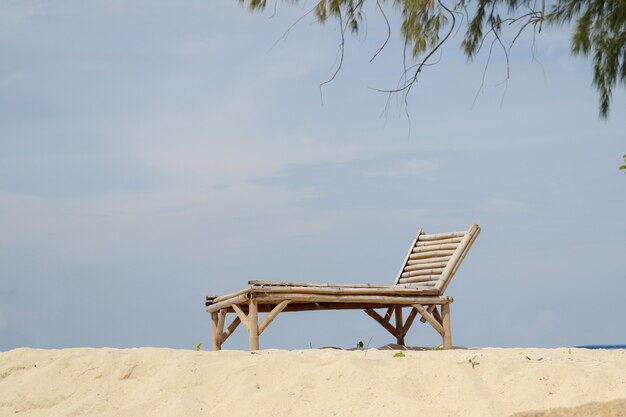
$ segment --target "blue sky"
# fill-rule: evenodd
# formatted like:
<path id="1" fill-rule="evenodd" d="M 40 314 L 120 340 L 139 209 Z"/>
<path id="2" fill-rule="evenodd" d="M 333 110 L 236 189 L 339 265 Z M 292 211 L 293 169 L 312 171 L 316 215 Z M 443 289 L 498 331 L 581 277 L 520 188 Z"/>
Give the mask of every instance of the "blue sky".
<path id="1" fill-rule="evenodd" d="M 339 33 L 333 21 L 322 27 L 307 18 L 273 47 L 288 27 L 312 6 L 278 5 L 277 13 L 251 14 L 232 0 L 176 2 L 165 0 L 127 2 L 96 0 L 89 2 L 6 1 L 0 4 L 0 251 L 0 350 L 29 346 L 51 348 L 78 346 L 164 346 L 190 349 L 192 343 L 210 342 L 210 320 L 203 307 L 204 295 L 237 291 L 250 279 L 391 283 L 418 226 L 430 232 L 464 229 L 474 221 L 484 229 L 448 291 L 455 298 L 452 315 L 454 344 L 470 346 L 568 346 L 593 343 L 624 343 L 626 307 L 626 177 L 617 170 L 626 149 L 626 95 L 622 86 L 616 91 L 609 121 L 599 121 L 589 61 L 569 55 L 568 28 L 547 28 L 536 40 L 533 55 L 531 37 L 523 37 L 511 55 L 511 74 L 505 91 L 503 56 L 494 52 L 480 93 L 486 53 L 469 65 L 459 49 L 460 35 L 445 50 L 438 65 L 427 68 L 410 98 L 411 128 L 395 100 L 384 117 L 386 97 L 371 88 L 392 88 L 399 77 L 403 57 L 396 24 L 390 46 L 371 64 L 367 63 L 386 35 L 380 16 L 369 14 L 367 35 L 348 39 L 343 72 L 319 94 L 319 84 L 333 74 Z M 378 346 L 393 340 L 361 311 L 282 314 L 263 335 L 260 347 L 303 348 L 331 345 L 350 347 L 362 340 Z M 406 340 L 410 345 L 437 345 L 440 339 L 429 326 L 414 326 Z M 246 348 L 247 337 L 241 328 L 226 344 L 231 348 Z"/>

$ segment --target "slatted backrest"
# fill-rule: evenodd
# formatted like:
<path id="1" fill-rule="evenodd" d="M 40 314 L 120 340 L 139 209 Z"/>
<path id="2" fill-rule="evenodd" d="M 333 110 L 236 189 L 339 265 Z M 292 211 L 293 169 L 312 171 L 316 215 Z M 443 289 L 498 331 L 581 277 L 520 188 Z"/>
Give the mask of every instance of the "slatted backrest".
<path id="1" fill-rule="evenodd" d="M 427 234 L 420 229 L 410 248 L 402 267 L 396 279 L 395 284 L 418 287 L 431 288 L 439 294 L 443 293 L 480 231 L 480 227 L 473 223 L 467 231 L 453 232 L 438 234 Z"/>

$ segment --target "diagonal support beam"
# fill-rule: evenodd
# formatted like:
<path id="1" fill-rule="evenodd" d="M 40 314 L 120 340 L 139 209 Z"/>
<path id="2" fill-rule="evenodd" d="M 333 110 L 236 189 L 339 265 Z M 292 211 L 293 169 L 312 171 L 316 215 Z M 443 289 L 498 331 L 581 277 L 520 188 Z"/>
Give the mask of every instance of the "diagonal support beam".
<path id="1" fill-rule="evenodd" d="M 419 304 L 415 304 L 414 306 L 422 317 L 431 324 L 431 325 L 436 331 L 440 333 L 441 336 L 444 336 L 445 332 L 443 327 L 423 306 Z"/>
<path id="2" fill-rule="evenodd" d="M 275 318 L 290 302 L 290 300 L 287 300 L 283 301 L 274 307 L 270 313 L 266 316 L 264 320 L 260 325 L 258 329 L 258 334 L 260 335 Z"/>
<path id="3" fill-rule="evenodd" d="M 392 306 L 388 307 L 387 311 L 384 317 L 384 322 L 388 323 L 391 318 L 393 313 L 395 310 L 395 306 Z"/>
<path id="4" fill-rule="evenodd" d="M 233 321 L 223 333 L 222 333 L 221 337 L 220 344 L 223 344 L 227 339 L 234 331 L 238 326 L 241 322 L 240 318 L 239 317 L 235 317 Z"/>
<path id="5" fill-rule="evenodd" d="M 387 322 L 385 322 L 384 318 L 381 316 L 374 310 L 370 308 L 364 309 L 365 310 L 363 311 L 375 320 L 394 336 L 397 337 L 398 332 L 397 332 L 396 328 L 395 328 Z"/>
<path id="6" fill-rule="evenodd" d="M 400 332 L 403 337 L 407 334 L 416 317 L 418 313 L 418 311 L 416 308 L 412 308 L 411 311 L 408 316 L 405 323 Z"/>
<path id="7" fill-rule="evenodd" d="M 438 315 L 437 309 L 437 305 L 435 304 L 431 304 L 433 305 L 428 306 L 427 311 L 430 313 L 435 315 L 435 318 L 437 314 Z M 422 317 L 420 320 L 423 323 L 427 322 L 426 321 L 426 319 Z"/>
<path id="8" fill-rule="evenodd" d="M 241 324 L 242 322 L 249 333 L 249 329 L 248 318 L 241 308 L 236 304 L 233 304 L 232 307 L 233 309 L 236 313 L 241 322 Z"/>
<path id="9" fill-rule="evenodd" d="M 433 317 L 441 324 L 443 325 L 443 320 L 440 314 L 438 309 L 436 308 L 434 308 L 432 312 Z"/>

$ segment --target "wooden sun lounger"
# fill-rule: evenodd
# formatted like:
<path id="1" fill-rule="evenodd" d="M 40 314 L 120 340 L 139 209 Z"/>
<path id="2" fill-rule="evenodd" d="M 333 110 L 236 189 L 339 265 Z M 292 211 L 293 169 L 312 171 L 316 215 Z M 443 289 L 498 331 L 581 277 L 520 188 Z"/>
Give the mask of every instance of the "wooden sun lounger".
<path id="1" fill-rule="evenodd" d="M 396 279 L 394 285 L 305 283 L 272 281 L 248 281 L 249 287 L 227 295 L 206 297 L 206 310 L 211 314 L 213 333 L 213 350 L 221 350 L 222 344 L 242 322 L 249 335 L 250 350 L 259 350 L 259 337 L 280 312 L 295 311 L 361 309 L 379 323 L 395 337 L 398 344 L 404 345 L 404 338 L 418 314 L 421 322 L 427 322 L 443 337 L 443 348 L 449 350 L 452 346 L 450 320 L 450 304 L 454 300 L 449 296 L 445 296 L 444 292 L 480 231 L 479 225 L 472 224 L 467 231 L 433 234 L 426 234 L 420 229 L 412 244 Z M 235 313 L 234 320 L 224 329 L 227 313 Z M 403 307 L 411 308 L 407 318 L 403 319 Z M 259 313 L 268 313 L 260 324 Z M 386 309 L 382 315 L 374 309 Z M 390 322 L 393 316 L 395 325 Z"/>

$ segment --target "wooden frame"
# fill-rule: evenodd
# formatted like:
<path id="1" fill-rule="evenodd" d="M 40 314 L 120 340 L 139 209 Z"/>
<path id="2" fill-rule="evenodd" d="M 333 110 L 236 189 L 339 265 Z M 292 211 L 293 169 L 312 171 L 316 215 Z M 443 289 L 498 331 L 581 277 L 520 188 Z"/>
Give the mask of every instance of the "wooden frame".
<path id="1" fill-rule="evenodd" d="M 450 317 L 450 305 L 454 299 L 443 294 L 480 231 L 479 225 L 472 224 L 467 232 L 456 232 L 426 235 L 419 229 L 401 268 L 394 285 L 356 284 L 327 284 L 272 281 L 249 281 L 249 286 L 237 292 L 221 296 L 206 296 L 205 308 L 211 315 L 213 334 L 213 350 L 221 350 L 223 344 L 242 322 L 249 335 L 250 351 L 259 350 L 259 336 L 281 312 L 356 309 L 361 309 L 394 336 L 398 344 L 404 345 L 404 339 L 418 314 L 421 322 L 428 323 L 441 335 L 444 349 L 452 348 Z M 228 313 L 235 313 L 233 321 L 224 329 Z M 259 313 L 268 313 L 260 324 Z M 402 314 L 405 308 L 409 309 L 405 321 Z M 375 309 L 386 309 L 383 316 Z M 394 324 L 390 323 L 393 316 Z"/>

